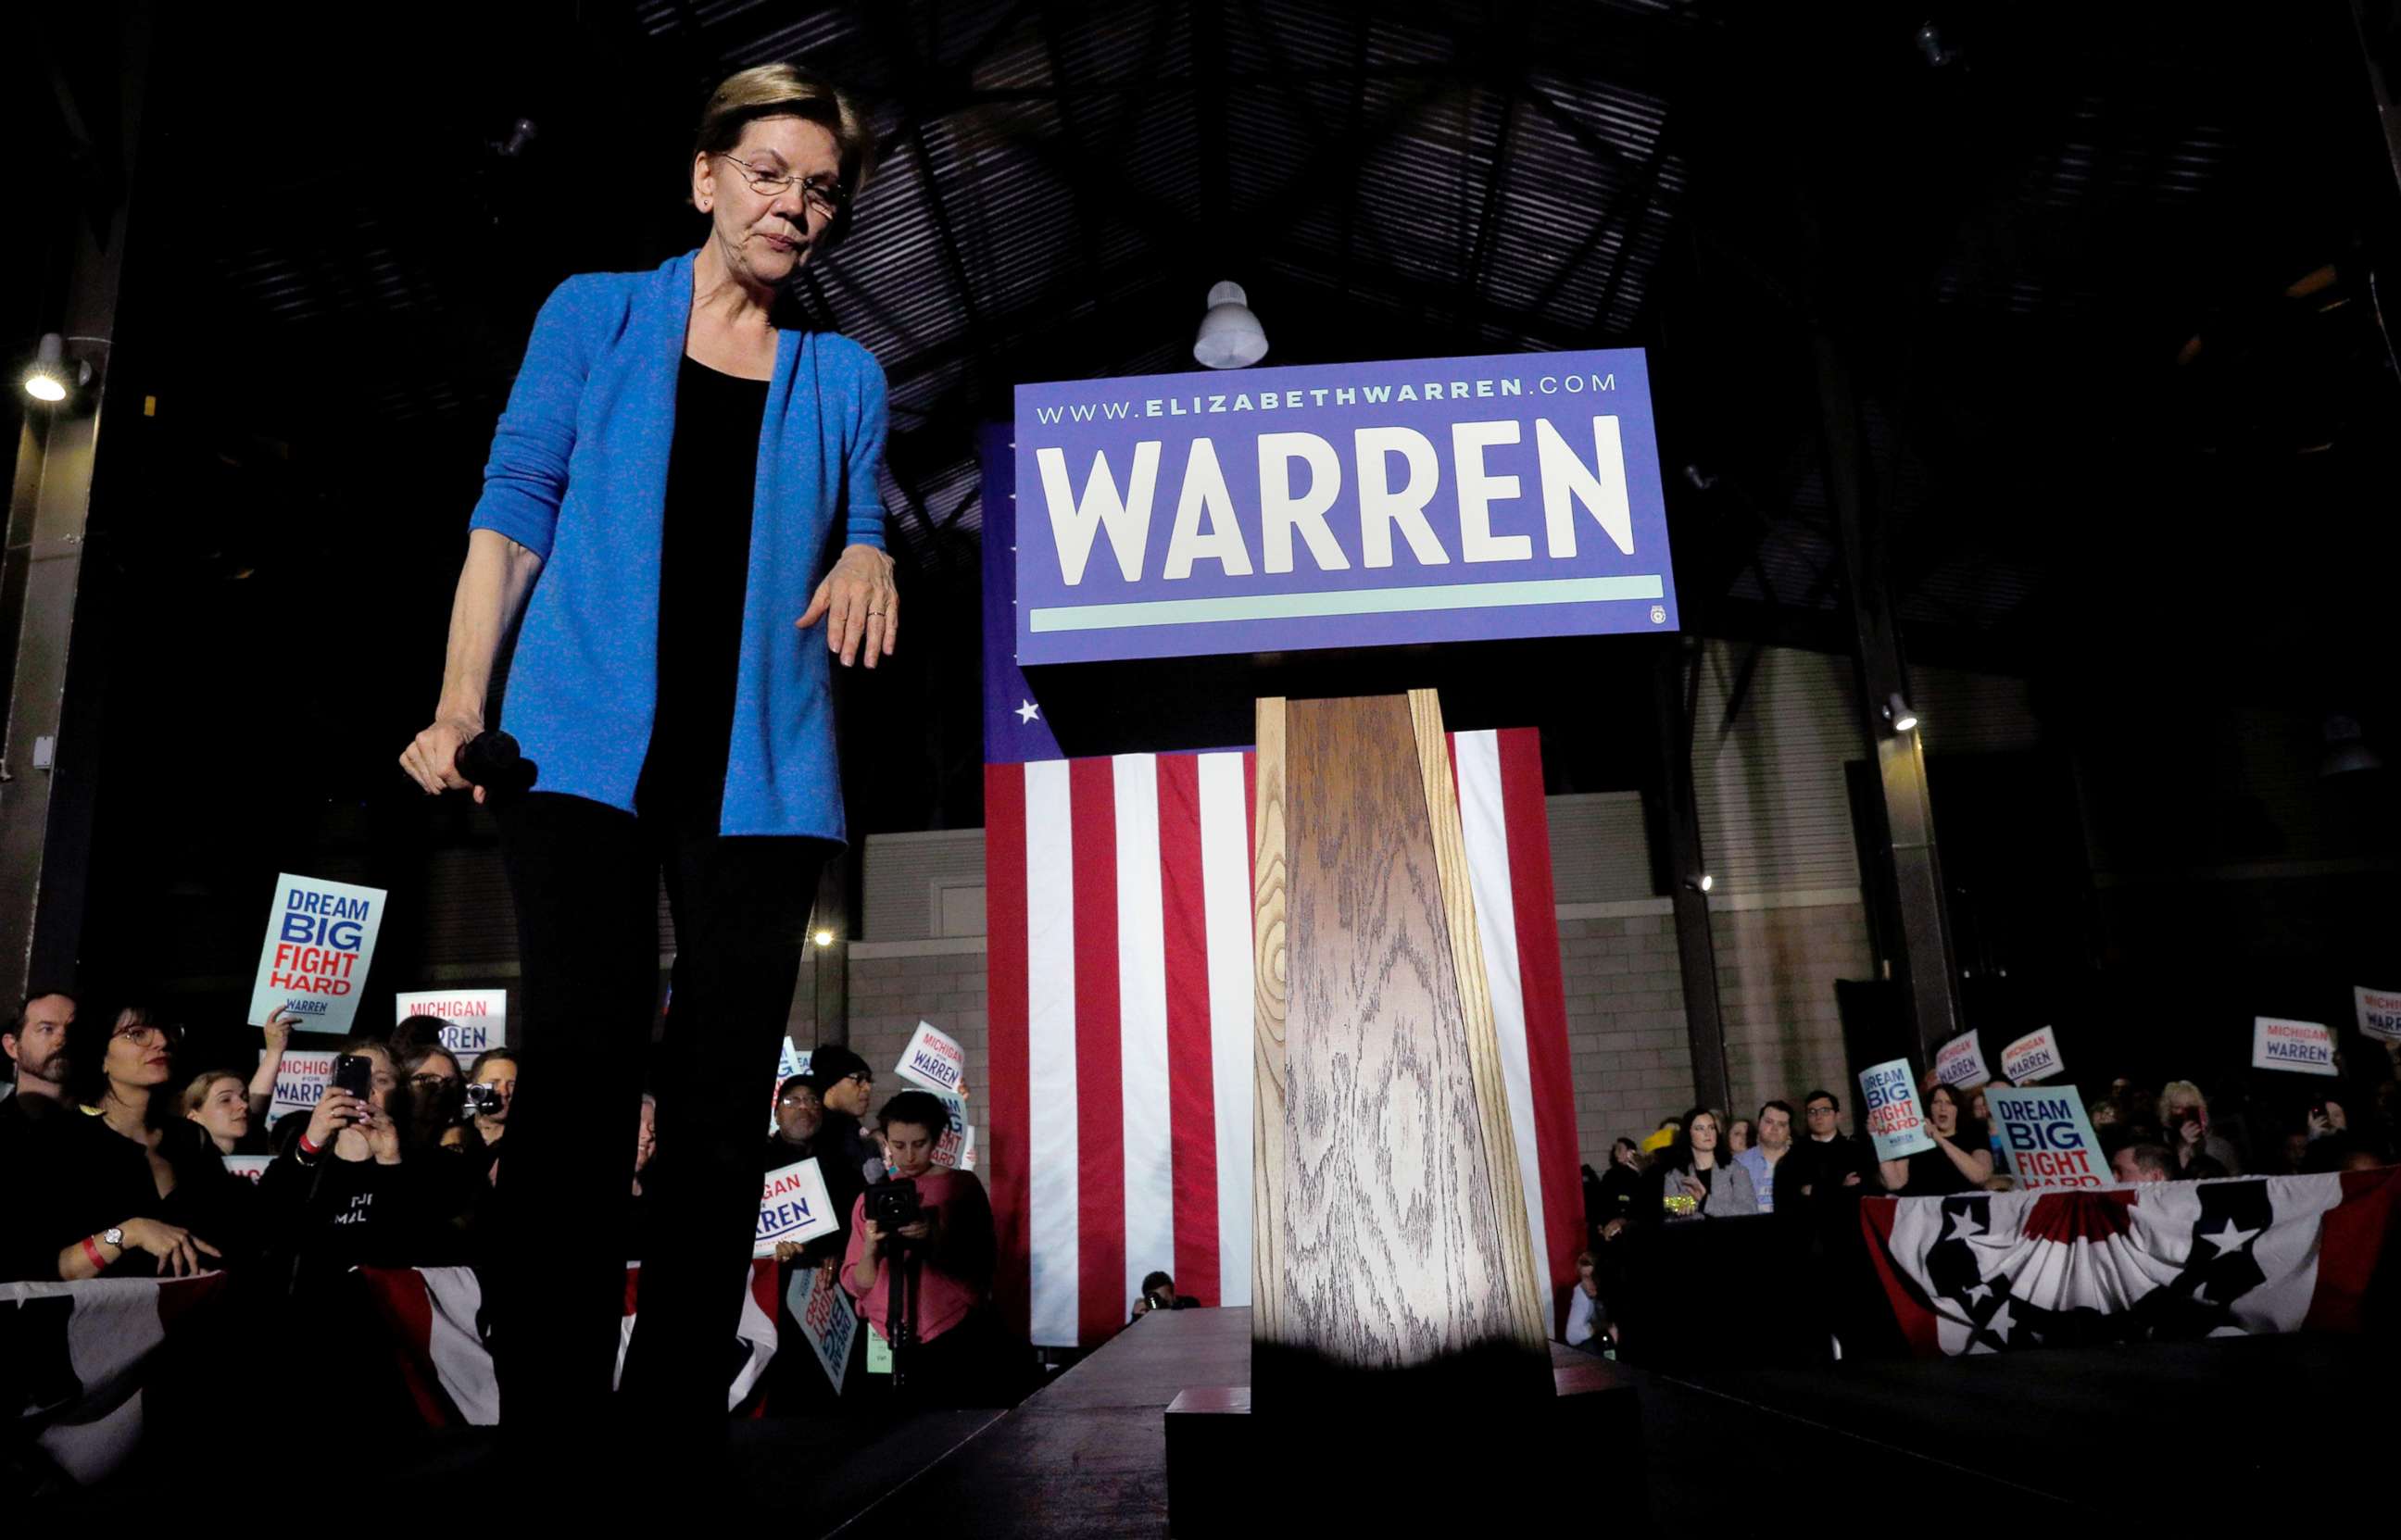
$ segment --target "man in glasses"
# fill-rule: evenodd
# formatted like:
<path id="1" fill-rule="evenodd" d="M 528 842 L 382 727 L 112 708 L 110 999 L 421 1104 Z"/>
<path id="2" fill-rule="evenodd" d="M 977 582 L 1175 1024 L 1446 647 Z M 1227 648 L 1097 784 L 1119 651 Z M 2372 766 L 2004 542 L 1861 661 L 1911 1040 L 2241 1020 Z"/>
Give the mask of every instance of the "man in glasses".
<path id="1" fill-rule="evenodd" d="M 1814 1089 L 1804 1100 L 1805 1137 L 1794 1147 L 1794 1159 L 1783 1179 L 1795 1185 L 1790 1190 L 1816 1203 L 1859 1196 L 1865 1180 L 1873 1169 L 1873 1156 L 1860 1141 L 1843 1133 L 1840 1126 L 1840 1102 L 1832 1091 Z"/>

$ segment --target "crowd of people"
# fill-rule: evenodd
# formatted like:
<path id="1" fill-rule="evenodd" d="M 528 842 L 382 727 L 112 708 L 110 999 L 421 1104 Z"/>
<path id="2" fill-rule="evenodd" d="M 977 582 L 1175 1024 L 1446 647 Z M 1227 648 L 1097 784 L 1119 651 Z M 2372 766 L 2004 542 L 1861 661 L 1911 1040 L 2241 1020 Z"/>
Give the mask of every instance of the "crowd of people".
<path id="1" fill-rule="evenodd" d="M 1605 1172 L 1582 1168 L 1587 1242 L 1570 1297 L 1565 1335 L 1568 1343 L 1599 1353 L 1619 1339 L 1615 1305 L 1626 1280 L 1623 1244 L 1630 1233 L 1707 1220 L 1773 1214 L 1807 1220 L 1801 1233 L 1846 1240 L 1858 1232 L 1846 1206 L 1866 1195 L 1941 1196 L 1977 1191 L 2008 1192 L 2013 1185 L 1984 1094 L 2004 1080 L 1964 1088 L 1940 1083 L 1928 1072 L 1919 1089 L 1929 1148 L 1898 1160 L 1880 1160 L 1866 1137 L 1845 1132 L 1844 1101 L 1831 1090 L 1812 1089 L 1796 1111 L 1784 1098 L 1769 1098 L 1751 1117 L 1728 1120 L 1717 1110 L 1696 1106 L 1641 1138 L 1617 1138 Z M 2174 1079 L 2154 1090 L 2119 1076 L 2088 1107 L 2089 1119 L 2116 1181 L 2122 1184 L 2366 1169 L 2393 1165 L 2401 1150 L 2401 1090 L 2389 1065 L 2381 1075 L 2341 1078 L 2281 1108 L 2263 1101 L 2217 1118 L 2199 1084 Z"/>
<path id="2" fill-rule="evenodd" d="M 11 1079 L 0 1117 L 0 1282 L 227 1274 L 250 1307 L 320 1326 L 338 1326 L 364 1307 L 348 1275 L 357 1267 L 489 1266 L 500 1228 L 537 1220 L 512 1207 L 506 1142 L 521 1057 L 510 1048 L 487 1049 L 467 1067 L 440 1039 L 447 1022 L 423 1015 L 342 1043 L 335 1074 L 313 1105 L 268 1123 L 295 1018 L 277 1014 L 255 1068 L 184 1064 L 182 1030 L 142 1005 L 89 1010 L 65 990 L 43 990 L 0 1027 Z M 930 1094 L 906 1089 L 875 1109 L 872 1069 L 847 1047 L 821 1045 L 806 1071 L 777 1085 L 761 1173 L 816 1158 L 841 1222 L 838 1230 L 775 1253 L 786 1285 L 796 1269 L 812 1269 L 889 1339 L 904 1258 L 914 1283 L 914 1350 L 921 1393 L 971 1402 L 1007 1396 L 1010 1380 L 989 1303 L 995 1256 L 992 1215 L 977 1177 L 932 1165 L 949 1113 Z M 646 1096 L 626 1175 L 624 1254 L 637 1262 L 663 1230 L 648 1195 L 675 1146 L 660 1139 L 658 1103 Z M 830 1402 L 836 1391 L 787 1311 L 779 1313 L 782 1338 L 763 1396 L 771 1411 Z M 914 1217 L 885 1232 L 871 1190 L 912 1187 Z M 844 1392 L 872 1396 L 875 1380 L 852 1364 Z M 488 1323 L 492 1350 L 505 1352 L 505 1319 Z"/>

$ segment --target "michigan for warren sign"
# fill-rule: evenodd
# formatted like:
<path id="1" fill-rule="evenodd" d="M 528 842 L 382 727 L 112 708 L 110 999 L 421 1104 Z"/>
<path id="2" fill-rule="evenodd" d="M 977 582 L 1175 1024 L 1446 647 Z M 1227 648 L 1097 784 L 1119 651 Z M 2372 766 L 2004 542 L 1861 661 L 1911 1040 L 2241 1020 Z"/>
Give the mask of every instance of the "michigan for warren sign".
<path id="1" fill-rule="evenodd" d="M 1640 348 L 1189 374 L 1022 386 L 1016 390 L 1017 647 L 1020 664 L 1675 629 L 1677 617 L 1646 363 Z"/>

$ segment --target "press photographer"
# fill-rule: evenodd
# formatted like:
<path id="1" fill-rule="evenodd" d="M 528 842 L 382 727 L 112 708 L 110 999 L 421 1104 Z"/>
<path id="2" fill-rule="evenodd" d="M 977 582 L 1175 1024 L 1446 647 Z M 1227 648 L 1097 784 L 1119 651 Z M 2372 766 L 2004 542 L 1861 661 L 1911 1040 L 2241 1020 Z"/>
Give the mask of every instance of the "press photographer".
<path id="1" fill-rule="evenodd" d="M 988 1305 L 995 1254 L 994 1226 L 986 1193 L 974 1174 L 932 1165 L 933 1151 L 949 1123 L 943 1104 L 929 1093 L 911 1089 L 887 1100 L 879 1118 L 885 1136 L 891 1179 L 869 1188 L 854 1201 L 842 1284 L 858 1303 L 859 1313 L 888 1342 L 896 1339 L 896 1322 L 906 1320 L 912 1329 L 897 1349 L 906 1391 L 926 1399 L 973 1405 L 992 1390 L 989 1364 L 995 1334 Z"/>

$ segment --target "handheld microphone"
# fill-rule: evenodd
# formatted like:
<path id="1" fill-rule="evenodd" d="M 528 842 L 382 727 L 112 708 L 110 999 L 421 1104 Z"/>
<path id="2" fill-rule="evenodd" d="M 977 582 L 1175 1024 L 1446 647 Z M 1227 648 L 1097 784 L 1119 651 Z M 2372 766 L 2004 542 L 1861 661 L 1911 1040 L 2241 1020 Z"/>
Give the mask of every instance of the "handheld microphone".
<path id="1" fill-rule="evenodd" d="M 487 729 L 461 746 L 456 755 L 455 767 L 460 776 L 485 791 L 487 804 L 513 799 L 531 789 L 538 777 L 538 763 L 523 757 L 518 741 L 505 731 Z"/>

